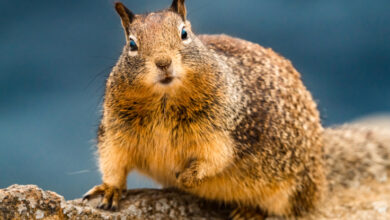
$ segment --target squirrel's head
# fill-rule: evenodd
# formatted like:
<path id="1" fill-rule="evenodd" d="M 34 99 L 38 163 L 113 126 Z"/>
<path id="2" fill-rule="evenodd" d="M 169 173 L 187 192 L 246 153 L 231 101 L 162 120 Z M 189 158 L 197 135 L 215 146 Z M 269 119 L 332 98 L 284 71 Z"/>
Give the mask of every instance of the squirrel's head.
<path id="1" fill-rule="evenodd" d="M 186 9 L 184 4 L 184 0 L 174 0 L 170 8 L 156 12 L 145 14 L 135 14 L 128 9 L 121 3 L 117 2 L 114 7 L 120 16 L 126 39 L 126 44 L 120 59 L 112 74 L 121 76 L 115 78 L 123 81 L 131 87 L 139 89 L 146 88 L 154 92 L 163 93 L 177 92 L 178 88 L 194 85 L 204 83 L 213 79 L 201 79 L 206 77 L 205 72 L 214 66 L 205 46 L 200 41 L 191 30 L 190 22 L 186 18 Z"/>

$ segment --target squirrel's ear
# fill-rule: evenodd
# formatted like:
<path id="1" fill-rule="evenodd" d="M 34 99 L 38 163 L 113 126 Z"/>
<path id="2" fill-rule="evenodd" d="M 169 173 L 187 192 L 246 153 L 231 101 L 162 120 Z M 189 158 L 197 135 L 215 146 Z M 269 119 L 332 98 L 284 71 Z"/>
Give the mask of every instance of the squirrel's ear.
<path id="1" fill-rule="evenodd" d="M 184 20 L 186 20 L 186 10 L 185 3 L 184 5 L 185 0 L 173 0 L 171 7 L 171 10 L 179 14 L 183 19 Z"/>
<path id="2" fill-rule="evenodd" d="M 126 36 L 126 40 L 128 40 L 129 32 L 129 27 L 135 17 L 134 13 L 132 12 L 127 8 L 120 2 L 116 2 L 115 4 L 115 8 L 121 19 L 122 25 L 125 31 Z"/>

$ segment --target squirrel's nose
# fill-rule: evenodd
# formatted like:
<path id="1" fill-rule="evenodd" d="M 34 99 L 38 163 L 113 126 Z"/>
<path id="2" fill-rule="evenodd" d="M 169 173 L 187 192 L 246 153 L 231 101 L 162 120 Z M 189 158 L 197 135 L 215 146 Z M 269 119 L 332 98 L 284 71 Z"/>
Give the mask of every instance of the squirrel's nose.
<path id="1" fill-rule="evenodd" d="M 155 58 L 155 63 L 157 67 L 163 70 L 167 70 L 171 64 L 172 62 L 171 58 L 167 57 L 163 56 L 165 57 L 160 57 L 156 59 Z"/>

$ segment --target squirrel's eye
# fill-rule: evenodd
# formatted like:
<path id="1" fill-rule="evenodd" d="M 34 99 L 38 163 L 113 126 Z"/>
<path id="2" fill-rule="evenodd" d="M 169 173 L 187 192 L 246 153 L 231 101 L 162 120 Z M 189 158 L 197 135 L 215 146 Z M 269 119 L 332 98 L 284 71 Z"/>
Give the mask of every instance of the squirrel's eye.
<path id="1" fill-rule="evenodd" d="M 186 40 L 188 38 L 188 34 L 184 27 L 183 28 L 181 32 L 181 36 L 182 40 Z"/>
<path id="2" fill-rule="evenodd" d="M 136 51 L 138 49 L 137 45 L 133 39 L 130 39 L 130 47 L 131 51 Z"/>

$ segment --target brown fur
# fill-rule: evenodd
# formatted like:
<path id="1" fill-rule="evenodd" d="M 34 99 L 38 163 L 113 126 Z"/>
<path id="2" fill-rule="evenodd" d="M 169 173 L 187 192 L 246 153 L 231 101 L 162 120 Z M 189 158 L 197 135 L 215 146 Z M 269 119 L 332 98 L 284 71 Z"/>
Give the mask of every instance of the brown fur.
<path id="1" fill-rule="evenodd" d="M 126 185 L 126 175 L 133 170 L 137 170 L 167 187 L 176 187 L 204 198 L 234 204 L 254 210 L 259 208 L 266 213 L 284 216 L 299 215 L 314 209 L 321 199 L 326 184 L 322 156 L 322 129 L 316 105 L 311 96 L 302 83 L 300 75 L 288 61 L 271 50 L 243 40 L 223 35 L 212 36 L 208 35 L 197 36 L 192 33 L 189 21 L 185 20 L 184 1 L 173 1 L 180 6 L 144 15 L 136 15 L 130 24 L 124 24 L 125 32 L 137 42 L 138 51 L 131 51 L 127 42 L 117 64 L 113 69 L 107 81 L 103 111 L 98 140 L 99 163 L 103 178 L 104 186 L 108 186 L 109 190 L 92 190 L 88 195 L 99 191 L 116 197 Z M 157 80 L 167 73 L 155 65 L 161 59 L 170 59 L 175 79 L 168 85 L 163 85 Z M 184 42 L 180 36 L 181 24 L 185 25 L 190 40 Z M 127 16 L 123 17 L 124 10 L 120 6 L 122 22 L 126 22 Z M 109 198 L 101 207 L 109 209 Z"/>
<path id="2" fill-rule="evenodd" d="M 377 127 L 372 125 L 359 123 L 361 124 L 348 124 L 332 128 L 327 128 L 324 133 L 325 147 L 325 162 L 327 169 L 327 176 L 330 193 L 341 187 L 346 188 L 355 187 L 363 184 L 368 181 L 375 180 L 379 182 L 386 182 L 390 173 L 390 123 L 385 127 Z"/>

